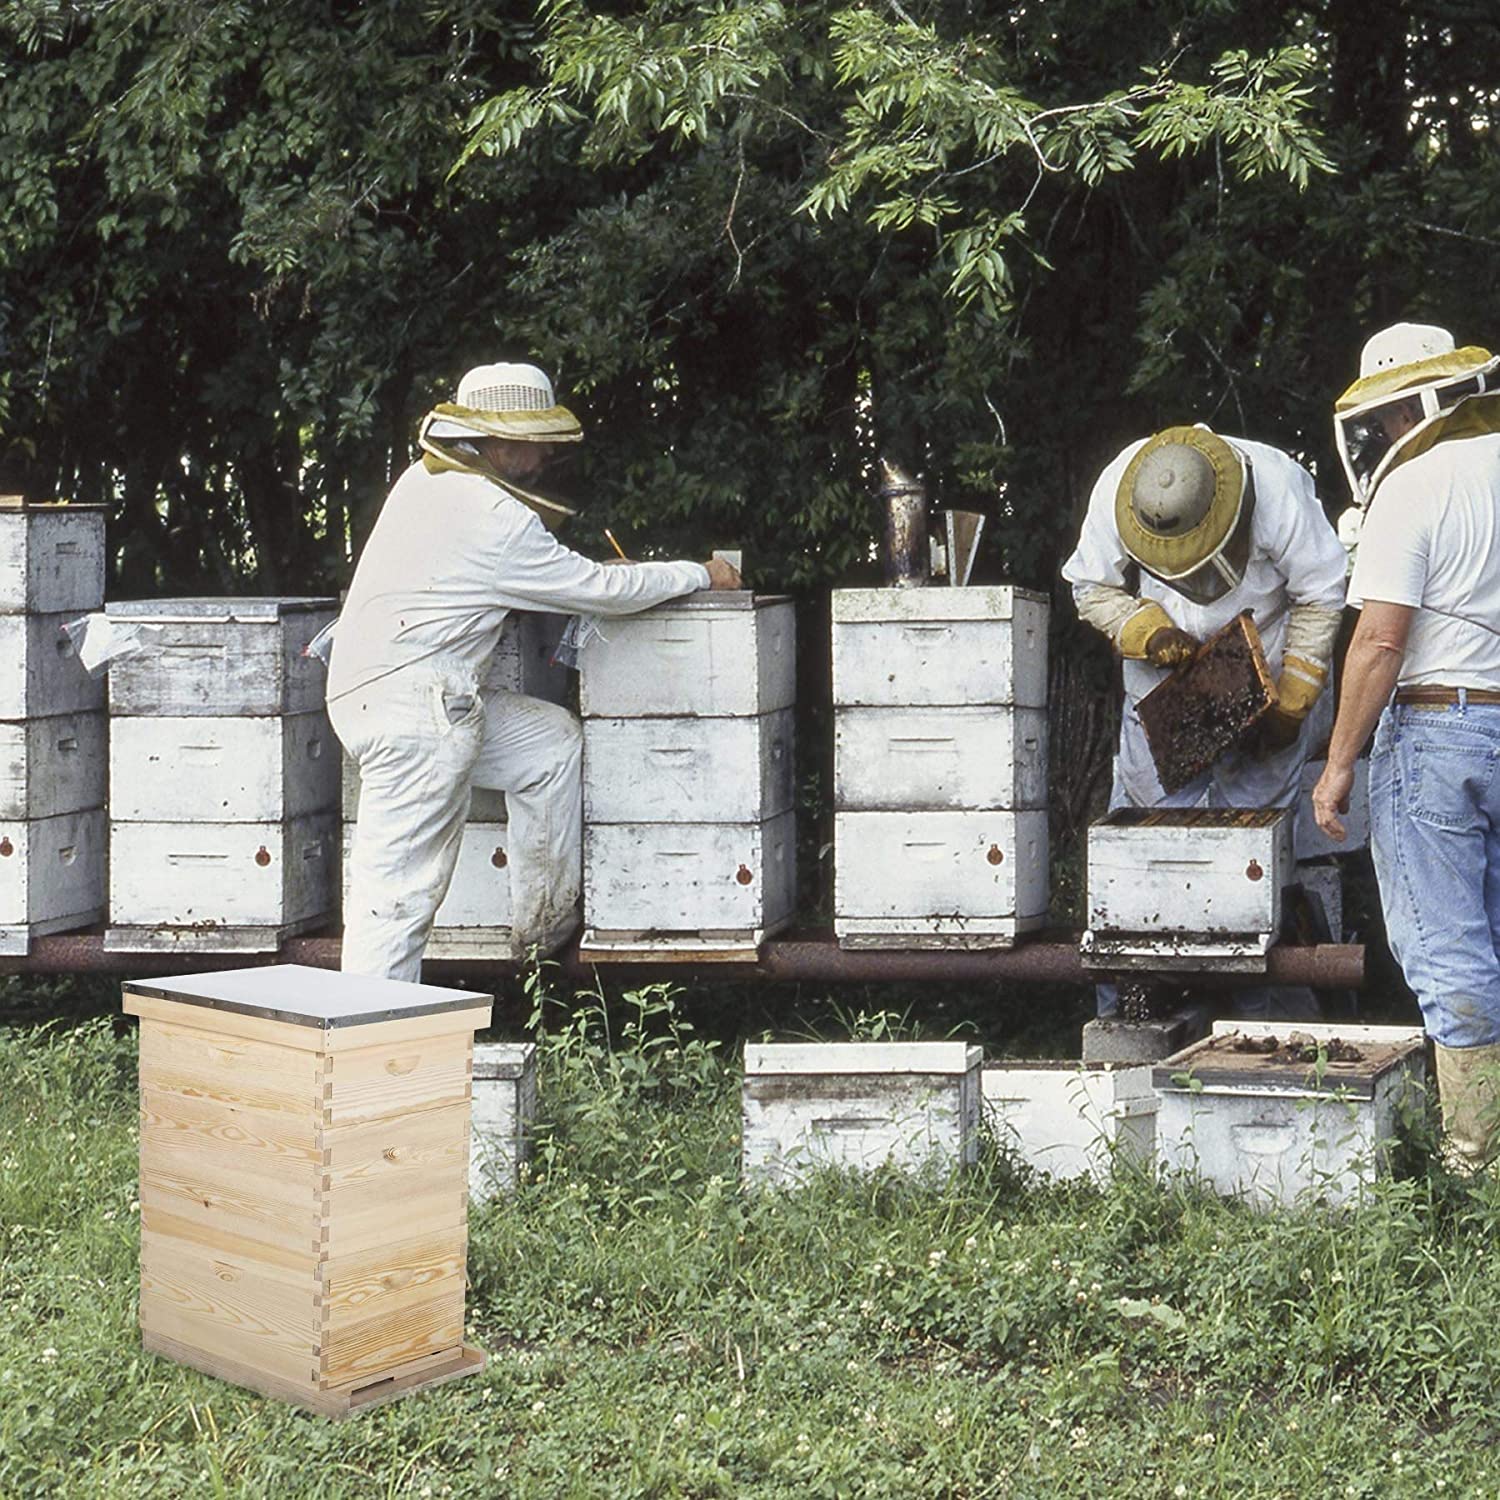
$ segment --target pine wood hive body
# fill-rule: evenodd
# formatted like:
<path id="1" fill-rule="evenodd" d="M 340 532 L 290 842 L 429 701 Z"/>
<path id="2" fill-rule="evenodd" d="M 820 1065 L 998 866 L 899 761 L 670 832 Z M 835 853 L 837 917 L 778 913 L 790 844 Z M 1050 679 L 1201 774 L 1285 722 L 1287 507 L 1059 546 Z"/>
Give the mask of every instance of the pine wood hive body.
<path id="1" fill-rule="evenodd" d="M 485 1356 L 463 1343 L 473 1032 L 489 1023 L 491 997 L 286 965 L 125 984 L 124 1010 L 140 1018 L 141 1328 L 146 1349 L 332 1418 L 482 1368 Z"/>

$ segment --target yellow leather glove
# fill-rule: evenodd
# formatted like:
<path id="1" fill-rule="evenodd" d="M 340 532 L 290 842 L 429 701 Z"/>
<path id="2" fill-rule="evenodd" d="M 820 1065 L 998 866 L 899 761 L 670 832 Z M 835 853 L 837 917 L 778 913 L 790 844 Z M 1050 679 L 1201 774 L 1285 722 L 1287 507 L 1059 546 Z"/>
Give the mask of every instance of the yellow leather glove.
<path id="1" fill-rule="evenodd" d="M 1283 658 L 1283 670 L 1276 687 L 1276 702 L 1256 725 L 1253 753 L 1258 757 L 1265 757 L 1288 749 L 1296 742 L 1306 718 L 1322 692 L 1327 676 L 1327 669 L 1307 659 L 1288 654 Z"/>
<path id="2" fill-rule="evenodd" d="M 1178 665 L 1191 659 L 1199 643 L 1191 636 L 1177 628 L 1162 606 L 1149 600 L 1126 620 L 1120 631 L 1117 644 L 1122 656 L 1128 659 L 1147 660 L 1153 665 L 1165 667 Z"/>

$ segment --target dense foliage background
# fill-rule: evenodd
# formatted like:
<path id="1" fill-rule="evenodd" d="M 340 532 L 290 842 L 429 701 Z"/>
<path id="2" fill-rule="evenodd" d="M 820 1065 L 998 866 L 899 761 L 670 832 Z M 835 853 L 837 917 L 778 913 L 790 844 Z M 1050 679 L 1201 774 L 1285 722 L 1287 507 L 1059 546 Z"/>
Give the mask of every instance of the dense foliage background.
<path id="1" fill-rule="evenodd" d="M 1332 510 L 1344 504 L 1329 441 L 1329 398 L 1352 378 L 1363 334 L 1398 315 L 1442 320 L 1471 342 L 1500 338 L 1500 171 L 1494 146 L 1500 21 L 1480 0 L 1264 0 L 1079 0 L 781 5 L 773 0 L 523 4 L 193 0 L 12 0 L 0 7 L 0 485 L 111 505 L 115 593 L 335 590 L 392 476 L 409 458 L 415 420 L 475 360 L 539 358 L 587 423 L 589 440 L 555 480 L 591 508 L 578 545 L 609 523 L 642 555 L 745 545 L 757 587 L 795 589 L 807 602 L 808 699 L 818 696 L 822 588 L 871 576 L 878 453 L 924 471 L 936 502 L 986 510 L 992 519 L 978 576 L 1052 587 L 1094 474 L 1126 440 L 1172 421 L 1202 420 L 1287 446 L 1314 466 Z M 1110 739 L 1103 649 L 1069 650 L 1075 623 L 1062 603 L 1054 673 L 1054 793 L 1064 834 L 1088 810 Z"/>

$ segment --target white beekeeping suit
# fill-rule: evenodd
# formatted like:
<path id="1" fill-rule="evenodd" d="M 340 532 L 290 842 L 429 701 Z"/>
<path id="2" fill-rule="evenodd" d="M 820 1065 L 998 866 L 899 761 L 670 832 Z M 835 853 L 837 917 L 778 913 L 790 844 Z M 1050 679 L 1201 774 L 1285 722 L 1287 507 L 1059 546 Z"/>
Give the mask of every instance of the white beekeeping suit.
<path id="1" fill-rule="evenodd" d="M 512 608 L 606 616 L 628 614 L 713 584 L 708 567 L 687 561 L 600 565 L 560 545 L 542 522 L 568 513 L 520 488 L 554 443 L 581 440 L 581 427 L 571 413 L 556 404 L 549 378 L 532 365 L 491 365 L 472 370 L 460 384 L 456 404 L 439 406 L 424 420 L 419 439 L 425 455 L 397 479 L 361 555 L 337 628 L 327 687 L 330 719 L 343 745 L 360 764 L 361 794 L 346 906 L 343 969 L 416 981 L 431 924 L 451 880 L 473 786 L 505 792 L 515 953 L 554 951 L 577 926 L 581 875 L 581 731 L 572 714 L 557 705 L 484 686 L 503 621 Z"/>
<path id="2" fill-rule="evenodd" d="M 1331 724 L 1331 696 L 1323 692 L 1344 598 L 1346 554 L 1317 500 L 1311 475 L 1285 453 L 1259 442 L 1218 436 L 1203 428 L 1178 427 L 1127 447 L 1106 467 L 1093 488 L 1078 545 L 1063 567 L 1081 616 L 1103 632 L 1122 656 L 1125 698 L 1111 806 L 1289 807 L 1296 801 L 1303 763 Z M 1269 746 L 1232 750 L 1198 779 L 1169 796 L 1160 784 L 1135 704 L 1201 642 L 1245 609 L 1252 612 L 1279 695 Z"/>

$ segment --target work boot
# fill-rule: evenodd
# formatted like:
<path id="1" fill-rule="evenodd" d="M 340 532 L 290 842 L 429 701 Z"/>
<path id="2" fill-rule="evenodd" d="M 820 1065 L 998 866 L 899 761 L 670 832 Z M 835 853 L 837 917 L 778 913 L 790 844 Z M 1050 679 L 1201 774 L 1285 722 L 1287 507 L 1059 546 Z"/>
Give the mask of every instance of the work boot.
<path id="1" fill-rule="evenodd" d="M 1438 1088 L 1444 1132 L 1443 1160 L 1450 1170 L 1467 1177 L 1485 1168 L 1500 1150 L 1500 1043 L 1454 1049 L 1435 1043 Z"/>

